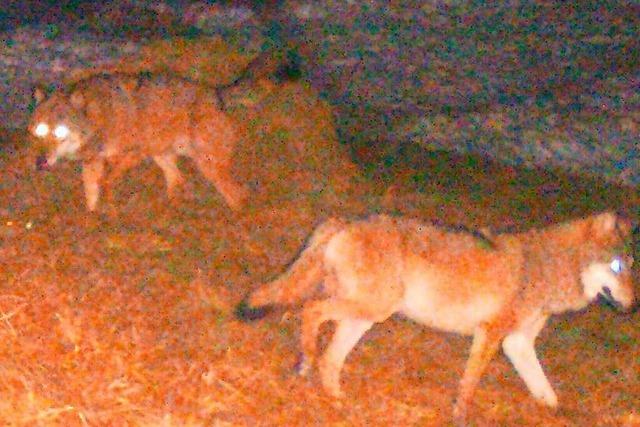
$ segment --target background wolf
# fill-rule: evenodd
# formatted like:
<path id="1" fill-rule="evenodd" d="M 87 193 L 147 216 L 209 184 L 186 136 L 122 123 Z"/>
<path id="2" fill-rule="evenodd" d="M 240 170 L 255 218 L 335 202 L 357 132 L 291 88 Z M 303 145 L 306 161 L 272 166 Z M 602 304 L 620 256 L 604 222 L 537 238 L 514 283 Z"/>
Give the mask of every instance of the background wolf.
<path id="1" fill-rule="evenodd" d="M 39 158 L 36 163 L 39 168 L 52 167 L 60 158 L 73 157 L 83 160 L 83 177 L 87 206 L 90 211 L 96 210 L 101 185 L 109 190 L 118 177 L 147 157 L 151 157 L 163 171 L 167 185 L 167 193 L 171 197 L 183 179 L 176 163 L 178 154 L 191 157 L 204 176 L 213 183 L 232 209 L 240 209 L 247 196 L 247 190 L 231 177 L 232 157 L 239 138 L 238 129 L 224 110 L 225 104 L 258 85 L 272 84 L 299 77 L 298 65 L 294 57 L 285 57 L 277 51 L 266 51 L 254 58 L 230 84 L 214 86 L 161 72 L 107 72 L 90 75 L 73 82 L 47 99 L 44 91 L 37 88 L 34 94 L 36 105 L 28 130 L 48 146 L 48 156 Z"/>
<path id="2" fill-rule="evenodd" d="M 247 196 L 247 190 L 233 179 L 231 172 L 233 149 L 237 145 L 238 135 L 230 118 L 220 109 L 218 97 L 214 89 L 179 77 L 146 73 L 133 74 L 115 73 L 95 75 L 82 80 L 46 98 L 43 92 L 36 90 L 35 95 L 37 105 L 29 125 L 29 131 L 45 142 L 48 148 L 47 158 L 38 160 L 38 167 L 47 167 L 66 157 L 77 158 L 83 161 L 82 173 L 87 206 L 90 211 L 95 211 L 102 183 L 108 190 L 114 181 L 126 171 L 150 156 L 164 173 L 168 195 L 173 196 L 176 187 L 183 179 L 177 165 L 177 155 L 184 155 L 192 158 L 203 175 L 214 184 L 231 208 L 239 210 Z M 103 180 L 107 164 L 109 168 L 107 177 Z"/>
<path id="3" fill-rule="evenodd" d="M 255 308 L 278 304 L 292 304 L 314 296 L 318 297 L 305 303 L 302 315 L 302 354 L 301 373 L 306 373 L 315 361 L 318 329 L 327 320 L 337 321 L 335 334 L 318 365 L 323 386 L 330 395 L 342 397 L 339 375 L 346 356 L 370 327 L 398 312 L 426 325 L 447 331 L 473 335 L 473 342 L 454 409 L 456 421 L 464 422 L 471 397 L 486 366 L 500 345 L 534 397 L 549 406 L 557 406 L 557 397 L 543 372 L 534 350 L 534 341 L 550 315 L 583 308 L 599 296 L 627 311 L 635 304 L 630 270 L 632 262 L 626 243 L 631 233 L 630 223 L 608 212 L 544 229 L 518 234 L 498 234 L 491 237 L 491 244 L 476 234 L 450 231 L 409 219 L 376 216 L 367 220 L 350 223 L 340 220 L 329 220 L 317 228 L 306 248 L 288 271 L 278 279 L 256 290 L 238 309 L 237 314 L 244 319 L 260 317 L 264 312 Z"/>

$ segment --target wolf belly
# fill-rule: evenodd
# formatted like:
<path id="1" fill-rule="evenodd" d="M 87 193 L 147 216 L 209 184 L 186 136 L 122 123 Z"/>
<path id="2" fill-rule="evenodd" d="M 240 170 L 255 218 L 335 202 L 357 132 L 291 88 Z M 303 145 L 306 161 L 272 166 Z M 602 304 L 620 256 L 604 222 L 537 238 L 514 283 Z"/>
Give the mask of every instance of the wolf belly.
<path id="1" fill-rule="evenodd" d="M 496 296 L 481 294 L 476 295 L 469 298 L 461 299 L 450 298 L 438 289 L 439 280 L 436 276 L 425 273 L 415 273 L 406 278 L 404 300 L 400 310 L 402 314 L 415 321 L 430 327 L 449 332 L 471 335 L 479 324 L 491 318 L 501 308 L 503 301 Z"/>

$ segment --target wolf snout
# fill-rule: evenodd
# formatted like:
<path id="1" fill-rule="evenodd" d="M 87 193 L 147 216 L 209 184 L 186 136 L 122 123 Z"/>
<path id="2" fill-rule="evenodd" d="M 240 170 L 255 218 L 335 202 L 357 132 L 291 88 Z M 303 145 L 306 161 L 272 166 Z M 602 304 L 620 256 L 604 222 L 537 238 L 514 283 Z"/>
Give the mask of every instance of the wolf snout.
<path id="1" fill-rule="evenodd" d="M 611 292 L 607 286 L 603 287 L 603 291 L 598 294 L 598 301 L 602 304 L 607 305 L 615 309 L 620 312 L 625 313 L 630 313 L 634 311 L 636 307 L 636 300 L 632 297 L 623 299 L 614 297 Z"/>
<path id="2" fill-rule="evenodd" d="M 616 298 L 612 296 L 611 292 L 608 287 L 604 287 L 605 299 L 611 304 L 619 311 L 623 313 L 630 313 L 634 312 L 637 307 L 637 300 L 634 294 L 630 292 L 625 294 L 620 297 Z"/>
<path id="3" fill-rule="evenodd" d="M 35 165 L 37 170 L 48 170 L 50 166 L 45 155 L 39 155 L 36 159 Z"/>

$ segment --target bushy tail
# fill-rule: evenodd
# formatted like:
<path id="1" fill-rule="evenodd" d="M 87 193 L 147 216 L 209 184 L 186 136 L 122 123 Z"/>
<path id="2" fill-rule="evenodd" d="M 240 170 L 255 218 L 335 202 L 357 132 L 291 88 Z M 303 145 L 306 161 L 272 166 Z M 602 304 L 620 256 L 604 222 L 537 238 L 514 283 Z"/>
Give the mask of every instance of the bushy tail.
<path id="1" fill-rule="evenodd" d="M 309 242 L 298 258 L 286 272 L 273 281 L 262 286 L 252 293 L 236 307 L 236 316 L 242 320 L 253 320 L 262 317 L 267 314 L 269 306 L 278 305 L 290 305 L 304 300 L 312 295 L 323 278 L 324 272 L 322 257 L 325 248 L 332 237 L 344 227 L 344 221 L 332 218 L 326 221 L 316 228 L 311 237 Z"/>
<path id="2" fill-rule="evenodd" d="M 297 80 L 301 77 L 301 59 L 298 53 L 293 50 L 284 51 L 273 49 L 262 52 L 251 61 L 234 81 L 229 84 L 229 86 L 237 86 L 258 80 L 260 78 L 271 78 L 280 83 L 284 81 Z"/>

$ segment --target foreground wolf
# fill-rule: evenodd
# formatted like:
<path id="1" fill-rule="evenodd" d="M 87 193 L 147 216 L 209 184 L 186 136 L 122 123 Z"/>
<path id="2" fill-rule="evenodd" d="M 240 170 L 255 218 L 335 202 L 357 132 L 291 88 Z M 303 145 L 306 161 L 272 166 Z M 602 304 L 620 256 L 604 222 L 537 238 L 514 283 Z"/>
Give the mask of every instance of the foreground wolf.
<path id="1" fill-rule="evenodd" d="M 382 322 L 395 313 L 401 313 L 423 324 L 446 331 L 473 335 L 473 341 L 454 409 L 455 420 L 464 423 L 470 400 L 484 370 L 500 345 L 535 398 L 549 406 L 557 406 L 557 397 L 543 372 L 534 350 L 534 341 L 550 315 L 583 308 L 600 296 L 623 310 L 630 310 L 635 303 L 630 270 L 633 261 L 627 249 L 631 233 L 631 224 L 613 213 L 607 212 L 547 228 L 518 234 L 498 234 L 488 238 L 478 233 L 455 232 L 409 219 L 376 216 L 367 220 L 349 223 L 333 219 L 318 226 L 300 256 L 283 276 L 253 292 L 238 308 L 237 315 L 245 320 L 260 317 L 265 311 L 258 308 L 276 304 L 292 304 L 315 296 L 319 297 L 305 303 L 302 315 L 302 374 L 307 372 L 315 360 L 318 330 L 323 321 L 337 321 L 335 334 L 318 364 L 323 388 L 332 396 L 342 397 L 339 378 L 345 358 L 366 331 L 376 322 Z"/>
<path id="2" fill-rule="evenodd" d="M 246 188 L 234 180 L 231 171 L 233 153 L 239 137 L 232 121 L 221 109 L 219 96 L 216 89 L 175 76 L 145 73 L 134 74 L 118 73 L 95 75 L 77 82 L 47 98 L 43 90 L 36 89 L 34 95 L 36 106 L 28 127 L 29 131 L 48 147 L 46 158 L 40 156 L 36 162 L 39 169 L 51 167 L 64 158 L 77 158 L 83 161 L 82 175 L 88 211 L 96 210 L 102 184 L 110 198 L 109 190 L 117 178 L 130 168 L 151 157 L 164 173 L 168 196 L 172 196 L 183 179 L 177 164 L 177 156 L 184 155 L 193 159 L 197 167 L 207 179 L 213 183 L 233 210 L 241 209 L 247 196 Z"/>

